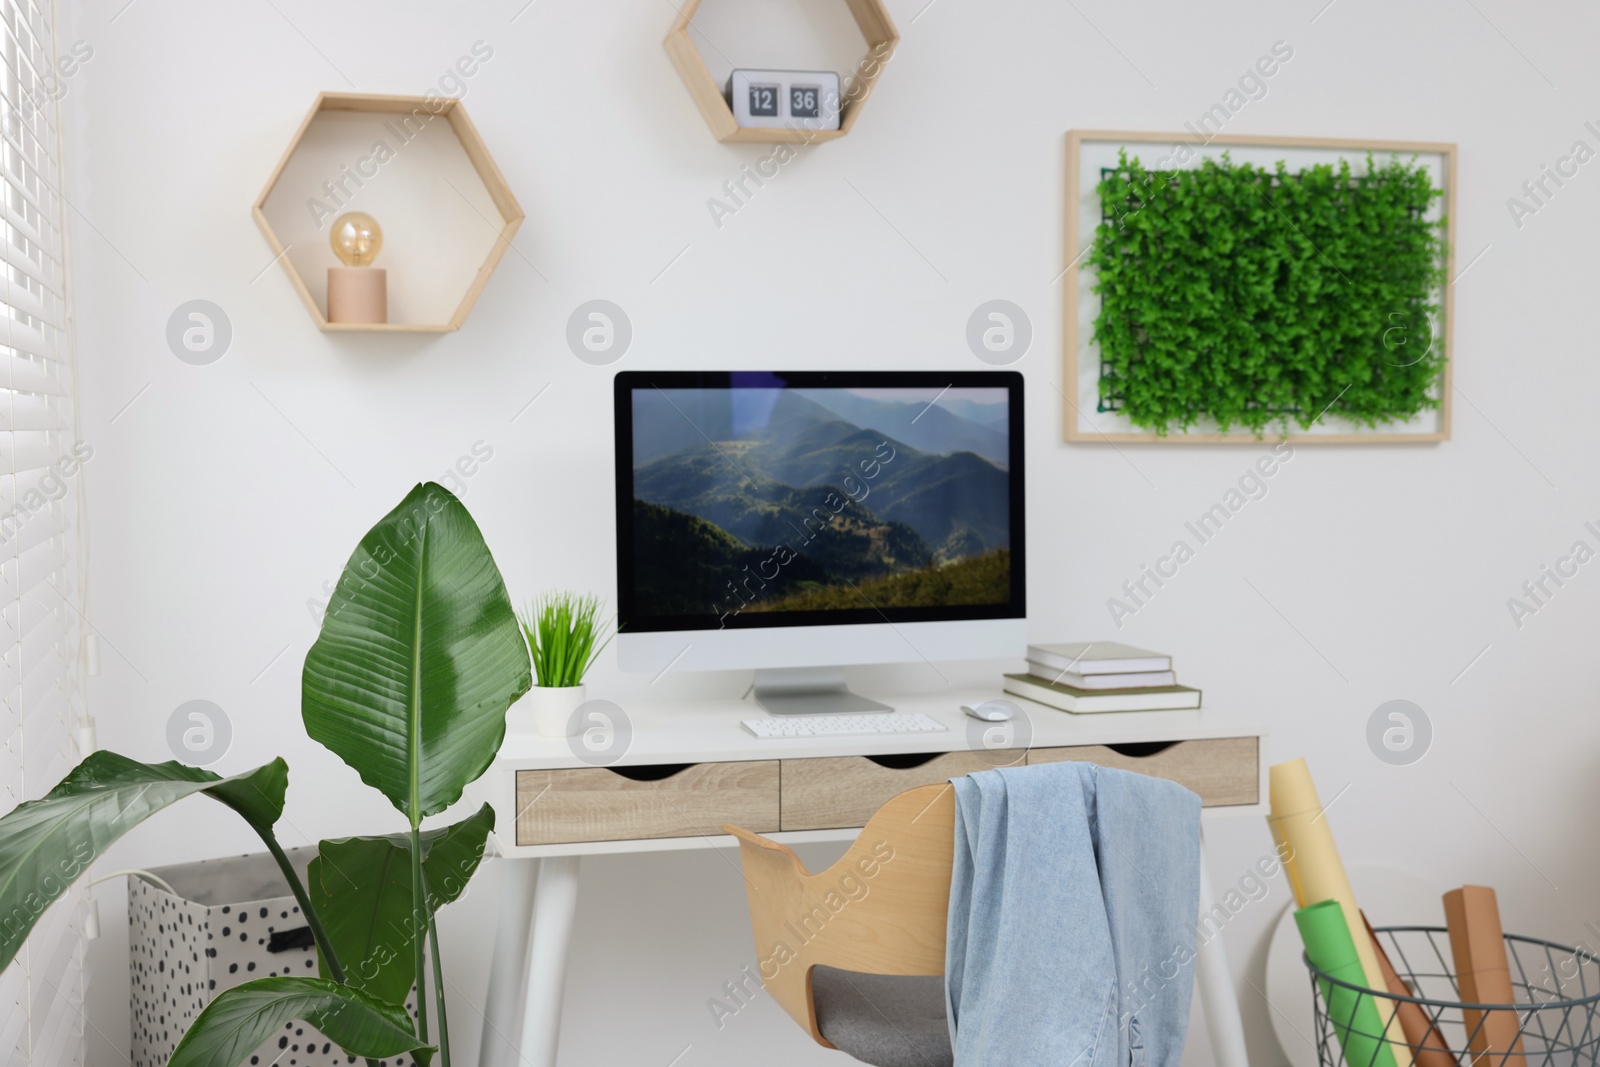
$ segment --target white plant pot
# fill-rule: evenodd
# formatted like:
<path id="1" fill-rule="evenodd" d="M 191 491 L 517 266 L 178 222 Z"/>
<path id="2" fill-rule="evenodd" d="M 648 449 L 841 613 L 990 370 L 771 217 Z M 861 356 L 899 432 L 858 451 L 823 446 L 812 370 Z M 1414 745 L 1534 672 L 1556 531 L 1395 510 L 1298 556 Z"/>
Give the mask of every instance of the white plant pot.
<path id="1" fill-rule="evenodd" d="M 567 737 L 573 714 L 586 700 L 586 686 L 581 685 L 566 687 L 533 687 L 511 708 L 508 717 L 508 730 L 515 732 L 532 732 L 545 737 Z"/>

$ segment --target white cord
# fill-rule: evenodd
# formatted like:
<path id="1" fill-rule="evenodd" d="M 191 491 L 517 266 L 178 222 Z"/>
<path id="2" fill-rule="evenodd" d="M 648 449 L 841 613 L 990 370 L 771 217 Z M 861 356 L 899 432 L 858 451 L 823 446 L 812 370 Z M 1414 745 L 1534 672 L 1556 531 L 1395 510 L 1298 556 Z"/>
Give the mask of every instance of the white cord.
<path id="1" fill-rule="evenodd" d="M 115 878 L 132 875 L 140 876 L 156 884 L 175 897 L 179 895 L 171 885 L 161 878 L 146 870 L 138 869 L 124 869 L 111 872 L 90 880 L 84 884 L 83 906 L 85 911 L 83 929 L 83 935 L 86 940 L 97 940 L 100 935 L 100 919 L 97 901 L 92 892 L 93 887 L 101 883 Z"/>
<path id="2" fill-rule="evenodd" d="M 124 869 L 115 871 L 93 879 L 85 883 L 85 890 L 89 889 L 98 884 L 115 878 L 130 875 L 138 875 L 158 885 L 170 894 L 176 896 L 180 895 L 171 885 L 161 878 L 146 870 L 140 869 Z"/>

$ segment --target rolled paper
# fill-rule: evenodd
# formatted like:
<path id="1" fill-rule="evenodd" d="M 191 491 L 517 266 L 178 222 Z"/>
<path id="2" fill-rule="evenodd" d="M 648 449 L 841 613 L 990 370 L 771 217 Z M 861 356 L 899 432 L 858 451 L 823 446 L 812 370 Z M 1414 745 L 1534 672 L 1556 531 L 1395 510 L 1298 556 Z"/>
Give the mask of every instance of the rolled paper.
<path id="1" fill-rule="evenodd" d="M 1462 1001 L 1510 1006 L 1516 1003 L 1494 889 L 1470 885 L 1445 893 L 1444 900 L 1449 938 Z M 1471 1064 L 1475 1067 L 1490 1067 L 1524 1055 L 1520 1034 L 1519 1014 L 1516 1010 L 1484 1011 L 1465 1009 L 1464 1014 Z"/>
<path id="2" fill-rule="evenodd" d="M 1459 1067 L 1442 1034 L 1430 1019 L 1422 1006 L 1406 1001 L 1395 1001 L 1396 1010 L 1417 1067 Z M 1387 955 L 1382 943 L 1363 912 L 1363 924 L 1372 943 L 1389 992 L 1394 995 L 1408 997 L 1416 995 L 1397 973 Z"/>
<path id="3" fill-rule="evenodd" d="M 1293 855 L 1291 880 L 1301 907 L 1329 899 L 1339 903 L 1363 973 L 1362 986 L 1379 991 L 1387 989 L 1371 938 L 1367 932 L 1304 758 L 1273 765 L 1269 770 L 1270 825 Z M 1384 1025 L 1386 1038 L 1391 1044 L 1398 1067 L 1413 1067 L 1413 1058 L 1397 1015 L 1391 1011 Z"/>
<path id="4" fill-rule="evenodd" d="M 1285 838 L 1282 826 L 1282 820 L 1273 816 L 1268 816 L 1269 829 L 1273 837 L 1278 855 L 1297 905 L 1303 907 L 1307 902 L 1304 895 L 1294 857 L 1293 849 Z"/>
<path id="5" fill-rule="evenodd" d="M 1319 976 L 1317 983 L 1348 1067 L 1396 1067 L 1391 1044 L 1383 1039 L 1384 1026 L 1377 1003 L 1372 995 L 1329 982 Z M 1351 930 L 1338 901 L 1328 899 L 1295 911 L 1295 920 L 1311 963 L 1325 975 L 1362 987 L 1367 985 Z"/>

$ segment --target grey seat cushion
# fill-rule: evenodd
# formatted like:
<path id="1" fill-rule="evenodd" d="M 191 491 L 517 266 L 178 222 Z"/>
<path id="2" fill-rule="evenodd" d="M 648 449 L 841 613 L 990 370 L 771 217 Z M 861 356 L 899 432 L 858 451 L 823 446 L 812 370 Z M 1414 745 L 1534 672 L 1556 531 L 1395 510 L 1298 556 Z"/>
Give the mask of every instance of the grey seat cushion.
<path id="1" fill-rule="evenodd" d="M 819 1028 L 828 1040 L 855 1060 L 878 1067 L 954 1067 L 944 1000 L 943 976 L 919 977 L 872 975 L 817 965 L 812 972 L 813 997 Z"/>

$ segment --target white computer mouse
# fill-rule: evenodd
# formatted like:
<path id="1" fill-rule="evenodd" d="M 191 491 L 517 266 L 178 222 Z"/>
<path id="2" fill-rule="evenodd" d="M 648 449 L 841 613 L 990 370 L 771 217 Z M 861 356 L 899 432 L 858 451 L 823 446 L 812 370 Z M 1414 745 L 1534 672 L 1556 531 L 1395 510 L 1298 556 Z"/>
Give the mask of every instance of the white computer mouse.
<path id="1" fill-rule="evenodd" d="M 975 706 L 969 705 L 962 705 L 962 711 L 972 718 L 988 722 L 1000 722 L 1012 719 L 1019 709 L 1008 701 L 998 700 L 990 700 Z"/>

